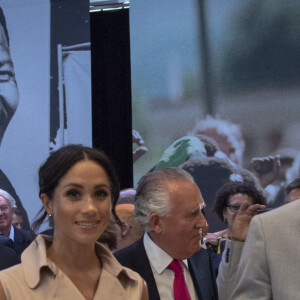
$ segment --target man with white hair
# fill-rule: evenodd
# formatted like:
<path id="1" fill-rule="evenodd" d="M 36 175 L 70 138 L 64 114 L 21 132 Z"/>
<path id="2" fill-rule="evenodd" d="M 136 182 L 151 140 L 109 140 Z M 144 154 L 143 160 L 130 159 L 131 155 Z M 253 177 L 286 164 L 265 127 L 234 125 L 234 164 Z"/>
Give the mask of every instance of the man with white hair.
<path id="1" fill-rule="evenodd" d="M 13 215 L 16 207 L 14 198 L 10 194 L 5 191 L 0 189 L 0 233 L 9 238 L 14 242 L 16 253 L 20 256 L 24 249 L 30 244 L 33 239 L 31 232 L 15 228 L 12 224 Z"/>
<path id="2" fill-rule="evenodd" d="M 207 231 L 207 223 L 202 211 L 205 205 L 199 189 L 189 173 L 179 168 L 172 167 L 148 173 L 142 177 L 139 183 L 134 201 L 135 207 L 135 219 L 146 232 L 140 240 L 114 254 L 122 265 L 126 266 L 139 273 L 147 283 L 150 300 L 171 300 L 218 299 L 215 279 L 209 254 L 206 249 L 201 249 L 201 240 Z"/>

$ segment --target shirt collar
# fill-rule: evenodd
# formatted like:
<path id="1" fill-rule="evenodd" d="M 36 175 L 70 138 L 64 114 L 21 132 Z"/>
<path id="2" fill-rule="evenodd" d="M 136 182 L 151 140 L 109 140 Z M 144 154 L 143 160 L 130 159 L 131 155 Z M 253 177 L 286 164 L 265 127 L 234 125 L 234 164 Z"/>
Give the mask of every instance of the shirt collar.
<path id="1" fill-rule="evenodd" d="M 140 276 L 136 273 L 132 272 L 128 272 L 128 269 L 120 264 L 114 256 L 109 249 L 108 249 L 102 244 L 98 242 L 96 242 L 95 247 L 98 257 L 100 257 L 103 264 L 103 268 L 108 272 L 114 276 L 119 277 L 121 273 L 125 274 L 128 278 L 134 280 L 138 280 Z"/>
<path id="2" fill-rule="evenodd" d="M 11 226 L 9 238 L 13 240 L 14 242 L 14 228 L 12 224 Z"/>
<path id="3" fill-rule="evenodd" d="M 51 243 L 52 241 L 52 237 L 43 235 L 38 235 L 34 241 L 24 250 L 21 256 L 21 260 L 24 271 L 25 280 L 30 288 L 35 288 L 39 284 L 40 280 L 40 269 L 46 266 L 56 275 L 57 273 L 57 269 L 52 267 L 56 266 L 47 258 L 47 254 L 46 250 L 47 248 L 46 244 Z M 29 273 L 28 270 L 32 270 Z"/>
<path id="4" fill-rule="evenodd" d="M 173 260 L 173 258 L 152 241 L 147 232 L 146 234 L 145 232 L 143 240 L 146 253 L 148 257 L 150 263 L 157 273 L 160 274 L 166 269 Z M 186 267 L 187 268 L 188 268 L 188 264 L 187 259 L 183 260 L 182 261 Z"/>

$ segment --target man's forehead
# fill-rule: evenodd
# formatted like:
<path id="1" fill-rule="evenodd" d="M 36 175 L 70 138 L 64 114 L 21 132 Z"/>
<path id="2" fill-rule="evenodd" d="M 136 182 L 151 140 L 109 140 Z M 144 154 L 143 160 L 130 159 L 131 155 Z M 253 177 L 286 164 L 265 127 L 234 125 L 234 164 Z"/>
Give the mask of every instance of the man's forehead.
<path id="1" fill-rule="evenodd" d="M 177 181 L 170 182 L 170 180 L 167 184 L 168 190 L 170 194 L 171 197 L 176 199 L 177 205 L 180 197 L 180 202 L 186 207 L 184 208 L 191 210 L 191 209 L 195 209 L 201 206 L 201 210 L 205 204 L 204 200 L 198 187 L 194 182 L 186 180 L 186 181 L 181 180 L 177 180 Z"/>
<path id="2" fill-rule="evenodd" d="M 174 189 L 179 189 L 179 191 L 182 187 L 186 187 L 189 188 L 193 187 L 198 191 L 200 192 L 202 198 L 202 196 L 201 192 L 197 184 L 193 181 L 192 181 L 185 179 L 177 179 L 175 180 L 165 180 L 165 186 L 170 190 L 176 188 Z"/>
<path id="3" fill-rule="evenodd" d="M 197 210 L 198 209 L 203 210 L 206 205 L 202 197 L 199 199 L 199 202 L 191 207 L 190 210 L 193 211 Z"/>
<path id="4" fill-rule="evenodd" d="M 172 179 L 168 179 L 164 180 L 164 182 L 165 185 L 170 191 L 174 189 L 179 189 L 179 190 L 183 187 L 185 187 L 190 186 L 196 184 L 192 181 L 190 181 L 186 179 L 176 179 L 170 180 Z"/>

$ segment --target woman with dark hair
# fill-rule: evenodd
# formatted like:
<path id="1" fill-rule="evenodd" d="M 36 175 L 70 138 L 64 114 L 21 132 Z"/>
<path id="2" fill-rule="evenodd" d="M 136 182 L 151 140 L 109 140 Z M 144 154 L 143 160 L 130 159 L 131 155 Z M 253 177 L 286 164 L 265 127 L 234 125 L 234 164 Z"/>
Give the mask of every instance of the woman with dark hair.
<path id="1" fill-rule="evenodd" d="M 242 204 L 242 203 L 247 202 L 247 205 L 250 206 L 256 204 L 260 204 L 265 205 L 266 201 L 261 191 L 256 188 L 255 185 L 247 182 L 234 181 L 225 184 L 219 189 L 216 195 L 215 199 L 215 203 L 214 210 L 222 222 L 228 225 L 226 229 L 218 232 L 210 233 L 203 239 L 206 244 L 212 257 L 214 268 L 217 274 L 218 267 L 221 260 L 221 256 L 225 246 L 225 242 L 227 238 L 230 234 L 234 218 Z"/>
<path id="2" fill-rule="evenodd" d="M 112 164 L 106 155 L 98 150 L 78 145 L 68 145 L 54 152 L 39 169 L 39 177 L 40 195 L 43 205 L 38 218 L 32 226 L 36 231 L 47 217 L 53 218 L 54 226 L 54 237 L 39 235 L 23 253 L 21 260 L 21 264 L 0 272 L 0 299 L 141 299 L 147 299 L 147 289 L 143 279 L 136 273 L 120 265 L 107 248 L 96 241 L 103 232 L 109 223 L 111 210 L 115 215 L 114 208 L 119 196 L 119 184 Z"/>

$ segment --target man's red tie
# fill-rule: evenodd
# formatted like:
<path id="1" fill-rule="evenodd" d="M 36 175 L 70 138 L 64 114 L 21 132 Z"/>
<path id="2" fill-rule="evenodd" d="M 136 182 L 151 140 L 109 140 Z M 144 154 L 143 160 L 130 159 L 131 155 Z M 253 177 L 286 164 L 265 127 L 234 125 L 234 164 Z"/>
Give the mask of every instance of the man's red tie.
<path id="1" fill-rule="evenodd" d="M 174 299 L 177 300 L 191 300 L 191 299 L 185 280 L 184 275 L 184 271 L 181 264 L 181 261 L 177 260 L 173 260 L 168 267 L 175 273 L 174 281 L 173 285 L 174 295 Z"/>

